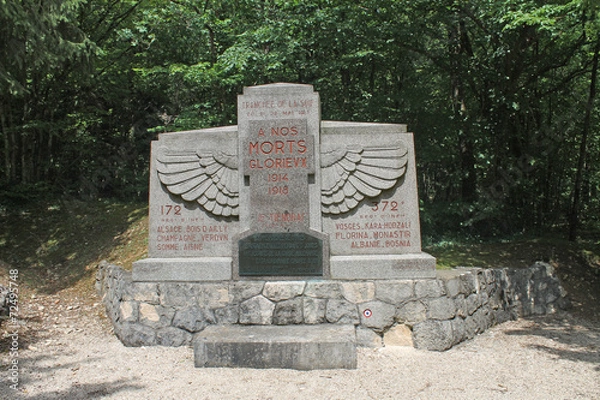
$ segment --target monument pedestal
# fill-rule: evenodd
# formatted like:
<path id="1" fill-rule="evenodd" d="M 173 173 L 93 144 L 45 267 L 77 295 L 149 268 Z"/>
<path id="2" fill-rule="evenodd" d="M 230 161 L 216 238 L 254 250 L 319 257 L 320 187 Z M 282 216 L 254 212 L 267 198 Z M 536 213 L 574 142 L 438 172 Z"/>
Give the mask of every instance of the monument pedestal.
<path id="1" fill-rule="evenodd" d="M 148 258 L 137 261 L 133 263 L 132 272 L 132 280 L 140 282 L 150 282 L 173 281 L 190 282 L 219 281 L 230 280 L 232 277 L 232 257 L 181 257 L 179 258 Z"/>
<path id="2" fill-rule="evenodd" d="M 329 259 L 329 274 L 328 279 L 337 280 L 432 279 L 436 277 L 436 261 L 434 257 L 426 253 L 408 254 L 333 256 Z M 234 278 L 239 279 L 239 275 L 232 272 L 234 263 L 232 257 L 203 257 L 181 258 L 146 258 L 133 263 L 132 276 L 133 281 L 144 282 L 176 281 L 181 282 L 227 281 Z M 311 276 L 304 279 L 320 279 L 324 276 Z M 274 276 L 260 276 L 261 279 L 273 279 Z M 287 279 L 291 277 L 281 277 Z"/>
<path id="3" fill-rule="evenodd" d="M 355 340 L 355 328 L 351 325 L 305 325 L 271 326 L 212 325 L 197 335 L 193 343 L 195 367 L 272 368 L 307 370 L 330 369 L 355 369 L 357 365 L 357 356 Z"/>
<path id="4" fill-rule="evenodd" d="M 330 265 L 331 279 L 344 280 L 375 280 L 388 279 L 392 280 L 403 279 L 434 279 L 436 276 L 436 259 L 432 256 L 426 253 L 422 253 L 378 255 L 334 256 L 330 258 Z"/>

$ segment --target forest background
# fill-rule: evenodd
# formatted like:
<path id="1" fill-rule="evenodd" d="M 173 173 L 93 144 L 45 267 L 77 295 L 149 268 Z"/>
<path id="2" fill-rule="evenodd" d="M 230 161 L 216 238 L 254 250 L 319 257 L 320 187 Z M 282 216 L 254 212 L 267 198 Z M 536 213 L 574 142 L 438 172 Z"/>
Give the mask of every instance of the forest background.
<path id="1" fill-rule="evenodd" d="M 570 240 L 600 233 L 600 115 L 596 92 L 600 41 L 599 1 L 460 0 L 227 0 L 0 0 L 0 207 L 4 213 L 28 203 L 53 198 L 147 200 L 149 144 L 159 133 L 236 124 L 236 97 L 245 86 L 277 82 L 307 83 L 320 93 L 323 119 L 377 122 L 405 123 L 415 135 L 422 224 L 425 235 L 441 237 L 448 233 L 480 237 L 551 233 Z"/>

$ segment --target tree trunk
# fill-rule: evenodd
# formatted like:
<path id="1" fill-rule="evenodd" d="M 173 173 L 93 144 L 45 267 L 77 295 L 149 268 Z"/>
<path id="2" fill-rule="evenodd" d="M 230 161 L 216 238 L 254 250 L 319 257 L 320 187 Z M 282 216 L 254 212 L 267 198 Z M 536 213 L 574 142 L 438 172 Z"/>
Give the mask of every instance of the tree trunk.
<path id="1" fill-rule="evenodd" d="M 592 67 L 588 99 L 586 107 L 584 122 L 582 132 L 582 136 L 579 149 L 579 154 L 573 192 L 572 201 L 569 218 L 569 240 L 574 241 L 576 240 L 579 223 L 579 214 L 582 184 L 583 180 L 583 174 L 585 167 L 585 160 L 587 157 L 587 144 L 591 123 L 591 115 L 593 110 L 596 93 L 596 86 L 600 49 L 600 39 L 598 39 L 595 46 Z"/>
<path id="2" fill-rule="evenodd" d="M 3 141 L 4 147 L 3 151 L 4 155 L 4 177 L 7 181 L 11 181 L 11 172 L 10 151 L 10 147 L 9 134 L 6 123 L 6 120 L 3 109 L 0 109 L 0 127 L 2 130 Z"/>
<path id="3" fill-rule="evenodd" d="M 452 92 L 453 98 L 454 116 L 459 125 L 458 139 L 458 143 L 460 155 L 461 177 L 461 197 L 463 201 L 472 202 L 476 200 L 477 194 L 476 188 L 475 159 L 474 144 L 472 140 L 471 135 L 468 118 L 468 113 L 465 96 L 462 75 L 464 71 L 463 58 L 473 57 L 472 49 L 464 21 L 460 20 L 456 25 L 450 27 L 450 36 L 451 78 Z"/>
<path id="4" fill-rule="evenodd" d="M 211 67 L 215 65 L 217 61 L 217 55 L 216 42 L 215 35 L 214 31 L 209 24 L 205 24 L 205 26 L 209 33 L 209 45 L 211 57 L 210 61 Z"/>

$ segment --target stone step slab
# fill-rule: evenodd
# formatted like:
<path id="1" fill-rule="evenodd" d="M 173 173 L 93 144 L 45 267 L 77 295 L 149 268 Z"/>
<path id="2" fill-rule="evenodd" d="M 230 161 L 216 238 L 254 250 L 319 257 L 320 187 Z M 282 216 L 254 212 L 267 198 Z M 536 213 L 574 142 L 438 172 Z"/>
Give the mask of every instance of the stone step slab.
<path id="1" fill-rule="evenodd" d="M 356 338 L 354 325 L 331 324 L 329 325 L 305 325 L 269 326 L 251 325 L 247 326 L 233 325 L 213 325 L 206 328 L 196 336 L 193 344 L 195 367 L 255 368 L 272 368 L 306 370 L 331 369 L 355 369 L 357 365 Z"/>

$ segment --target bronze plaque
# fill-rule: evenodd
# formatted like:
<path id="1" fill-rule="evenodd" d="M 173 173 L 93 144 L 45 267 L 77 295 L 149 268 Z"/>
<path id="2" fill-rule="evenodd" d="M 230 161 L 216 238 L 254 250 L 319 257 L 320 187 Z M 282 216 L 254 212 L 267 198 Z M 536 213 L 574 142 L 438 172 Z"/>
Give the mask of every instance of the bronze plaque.
<path id="1" fill-rule="evenodd" d="M 310 276 L 323 274 L 323 245 L 322 240 L 302 232 L 283 233 L 255 233 L 239 241 L 239 276 Z"/>

